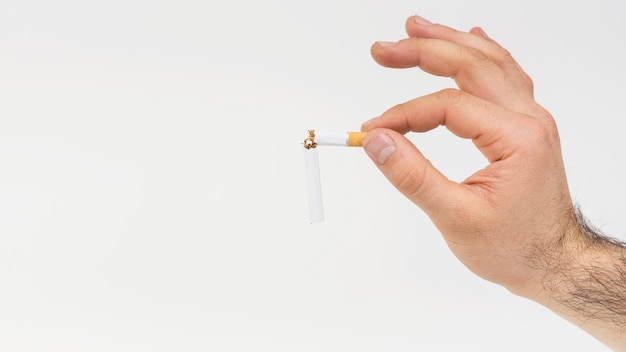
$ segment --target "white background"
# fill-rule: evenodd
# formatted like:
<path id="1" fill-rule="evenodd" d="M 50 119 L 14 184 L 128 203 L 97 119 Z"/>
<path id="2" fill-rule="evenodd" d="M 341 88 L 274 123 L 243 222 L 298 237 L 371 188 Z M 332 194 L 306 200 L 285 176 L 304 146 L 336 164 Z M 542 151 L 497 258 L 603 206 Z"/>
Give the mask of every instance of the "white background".
<path id="1" fill-rule="evenodd" d="M 405 18 L 416 13 L 431 20 L 465 30 L 477 25 L 510 50 L 535 81 L 537 100 L 553 113 L 559 124 L 572 194 L 591 220 L 607 233 L 623 239 L 626 227 L 623 140 L 626 23 L 623 3 L 607 0 L 588 2 L 508 1 L 288 1 L 284 0 L 176 1 L 2 1 L 0 8 L 0 351 L 601 351 L 606 350 L 591 337 L 537 305 L 478 278 L 458 263 L 423 213 L 394 190 L 360 149 L 334 148 L 320 150 L 326 222 L 316 226 L 309 225 L 301 143 L 308 129 L 357 130 L 361 123 L 400 102 L 450 86 L 452 80 L 430 76 L 418 70 L 392 70 L 377 66 L 368 53 L 373 41 L 403 39 Z M 463 141 L 443 129 L 410 137 L 449 178 L 461 180 L 485 163 L 467 140 Z"/>

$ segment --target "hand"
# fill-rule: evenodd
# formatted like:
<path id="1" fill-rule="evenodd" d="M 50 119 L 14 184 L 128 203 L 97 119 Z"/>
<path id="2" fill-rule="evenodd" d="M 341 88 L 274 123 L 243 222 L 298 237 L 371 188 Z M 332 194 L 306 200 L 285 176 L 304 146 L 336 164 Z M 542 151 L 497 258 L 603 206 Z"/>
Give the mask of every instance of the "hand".
<path id="1" fill-rule="evenodd" d="M 380 65 L 401 68 L 417 66 L 429 73 L 454 78 L 460 90 L 448 89 L 395 106 L 377 118 L 364 124 L 362 130 L 370 132 L 364 142 L 366 150 L 389 180 L 404 194 L 427 213 L 441 232 L 453 252 L 471 270 L 485 279 L 501 284 L 513 290 L 523 290 L 529 281 L 541 280 L 542 270 L 537 270 L 536 253 L 559 244 L 568 232 L 574 211 L 568 191 L 556 126 L 550 114 L 534 101 L 532 82 L 506 50 L 476 29 L 465 33 L 440 25 L 422 25 L 410 18 L 405 26 L 410 37 L 395 43 L 377 43 L 372 46 L 372 55 Z M 410 131 L 425 132 L 439 126 L 445 126 L 459 137 L 471 139 L 490 163 L 488 167 L 475 173 L 459 184 L 447 179 L 402 135 Z"/>
<path id="2" fill-rule="evenodd" d="M 429 73 L 454 79 L 459 89 L 447 89 L 397 105 L 362 126 L 362 130 L 369 132 L 364 141 L 365 150 L 382 172 L 397 189 L 427 213 L 459 260 L 477 275 L 504 286 L 516 294 L 527 297 L 547 306 L 605 341 L 624 341 L 614 337 L 621 331 L 620 326 L 603 318 L 591 317 L 574 304 L 567 304 L 567 300 L 575 296 L 567 274 L 585 268 L 592 261 L 609 266 L 624 253 L 621 248 L 609 256 L 598 255 L 593 240 L 581 227 L 569 193 L 555 121 L 547 111 L 534 101 L 532 81 L 507 51 L 477 28 L 465 33 L 437 24 L 431 24 L 419 17 L 410 17 L 405 24 L 409 37 L 398 42 L 378 42 L 371 47 L 372 55 L 380 65 L 395 68 L 418 67 Z M 403 136 L 406 132 L 425 132 L 443 125 L 458 137 L 470 139 L 490 163 L 487 167 L 470 175 L 461 183 L 451 182 L 429 162 L 414 145 Z M 625 292 L 626 279 L 616 291 Z M 581 281 L 588 282 L 590 276 L 584 276 Z"/>

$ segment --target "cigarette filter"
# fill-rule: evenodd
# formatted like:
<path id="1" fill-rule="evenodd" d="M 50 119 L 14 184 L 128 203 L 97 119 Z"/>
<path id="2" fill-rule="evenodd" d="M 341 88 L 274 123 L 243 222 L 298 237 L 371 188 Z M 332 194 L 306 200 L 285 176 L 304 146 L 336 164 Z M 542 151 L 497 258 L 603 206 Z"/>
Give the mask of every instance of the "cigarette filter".
<path id="1" fill-rule="evenodd" d="M 319 223 L 324 221 L 319 164 L 317 145 L 336 146 L 362 146 L 363 139 L 367 133 L 363 132 L 339 132 L 319 131 L 309 130 L 309 136 L 304 140 L 305 156 L 305 169 L 308 193 L 310 218 L 311 223 Z"/>

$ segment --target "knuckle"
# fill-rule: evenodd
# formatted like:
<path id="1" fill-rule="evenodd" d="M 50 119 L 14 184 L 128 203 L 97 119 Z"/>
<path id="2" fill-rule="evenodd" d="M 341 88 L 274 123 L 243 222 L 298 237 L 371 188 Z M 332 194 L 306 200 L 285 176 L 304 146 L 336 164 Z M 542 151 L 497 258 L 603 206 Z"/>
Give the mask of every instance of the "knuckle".
<path id="1" fill-rule="evenodd" d="M 460 90 L 453 88 L 444 88 L 437 93 L 437 98 L 441 100 L 445 103 L 455 103 L 460 100 L 461 100 L 463 95 L 464 95 Z"/>
<path id="2" fill-rule="evenodd" d="M 514 64 L 517 62 L 516 61 L 513 57 L 510 51 L 502 47 L 498 47 L 495 52 L 495 55 L 498 60 L 499 61 L 506 64 Z"/>
<path id="3" fill-rule="evenodd" d="M 394 105 L 393 107 L 392 107 L 386 112 L 384 114 L 391 118 L 397 119 L 398 118 L 403 119 L 407 117 L 408 111 L 408 107 L 406 102 L 405 102 Z"/>
<path id="4" fill-rule="evenodd" d="M 472 71 L 477 69 L 482 71 L 490 68 L 494 66 L 494 61 L 490 57 L 480 50 L 472 47 L 465 46 L 461 46 L 459 50 L 460 50 L 460 56 L 465 63 L 461 67 L 455 76 L 461 74 L 466 70 Z"/>
<path id="5" fill-rule="evenodd" d="M 520 86 L 526 88 L 532 92 L 534 88 L 534 83 L 529 75 L 525 72 L 523 70 L 512 55 L 511 52 L 504 48 L 498 47 L 495 52 L 494 59 L 495 62 L 506 71 L 511 73 Z"/>
<path id="6" fill-rule="evenodd" d="M 559 142 L 559 138 L 556 126 L 556 124 L 552 118 L 547 118 L 540 120 L 534 119 L 528 128 L 529 135 L 529 139 L 528 143 L 532 146 L 558 146 Z"/>
<path id="7" fill-rule="evenodd" d="M 405 102 L 397 104 L 391 108 L 393 114 L 402 116 L 406 115 L 407 109 L 407 103 Z"/>
<path id="8" fill-rule="evenodd" d="M 464 56 L 466 60 L 471 61 L 481 62 L 482 61 L 488 61 L 490 60 L 488 56 L 482 51 L 473 47 L 467 46 L 460 46 L 461 54 L 463 58 Z"/>
<path id="9" fill-rule="evenodd" d="M 535 110 L 535 111 L 533 115 L 540 120 L 546 122 L 548 127 L 548 128 L 556 130 L 556 122 L 554 118 L 550 112 L 543 108 L 543 107 L 533 100 L 531 104 L 533 105 L 531 105 Z"/>
<path id="10" fill-rule="evenodd" d="M 403 102 L 395 105 L 387 110 L 381 115 L 381 119 L 387 121 L 385 127 L 390 128 L 396 129 L 398 131 L 409 131 L 411 115 L 411 111 L 409 102 Z"/>
<path id="11" fill-rule="evenodd" d="M 523 84 L 528 87 L 529 87 L 532 92 L 534 89 L 534 83 L 532 79 L 529 75 L 524 72 L 522 72 L 522 76 Z"/>
<path id="12" fill-rule="evenodd" d="M 464 105 L 469 102 L 473 98 L 470 95 L 458 89 L 450 88 L 445 88 L 437 93 L 437 96 L 443 106 L 447 109 L 456 109 Z"/>

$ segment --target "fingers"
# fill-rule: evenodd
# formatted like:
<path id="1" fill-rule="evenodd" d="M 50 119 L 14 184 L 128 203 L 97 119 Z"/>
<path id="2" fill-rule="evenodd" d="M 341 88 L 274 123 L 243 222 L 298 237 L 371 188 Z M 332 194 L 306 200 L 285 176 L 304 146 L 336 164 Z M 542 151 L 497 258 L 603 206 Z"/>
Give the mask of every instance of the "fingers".
<path id="1" fill-rule="evenodd" d="M 526 102 L 525 96 L 520 97 L 519 92 L 507 76 L 506 72 L 493 62 L 483 53 L 476 49 L 440 39 L 418 38 L 414 37 L 399 41 L 393 45 L 385 46 L 378 44 L 372 45 L 372 54 L 375 60 L 383 66 L 397 68 L 406 68 L 418 66 L 423 70 L 434 75 L 454 78 L 458 86 L 462 90 L 497 104 L 510 107 Z"/>
<path id="2" fill-rule="evenodd" d="M 517 62 L 508 51 L 487 35 L 482 28 L 478 27 L 472 28 L 469 33 L 460 31 L 443 25 L 436 24 L 432 24 L 419 16 L 413 16 L 408 18 L 405 25 L 407 34 L 411 37 L 417 37 L 446 40 L 452 42 L 479 50 L 500 67 L 511 77 L 512 82 L 517 82 L 522 89 L 532 97 L 532 81 L 528 75 L 524 72 Z"/>
<path id="3" fill-rule="evenodd" d="M 449 180 L 443 175 L 419 152 L 414 145 L 401 134 L 393 130 L 381 129 L 374 129 L 369 132 L 364 140 L 364 148 L 370 157 L 390 182 L 409 199 L 421 208 L 432 218 L 437 218 L 444 214 L 460 210 L 468 204 L 475 203 L 477 196 L 465 187 Z"/>
<path id="4" fill-rule="evenodd" d="M 453 133 L 461 138 L 472 139 L 474 143 L 487 159 L 492 162 L 507 158 L 527 144 L 530 132 L 535 132 L 537 128 L 543 128 L 543 123 L 529 116 L 507 110 L 501 107 L 456 89 L 446 89 L 439 92 L 418 98 L 396 106 L 388 110 L 378 118 L 367 122 L 362 127 L 362 131 L 368 131 L 378 128 L 385 128 L 394 130 L 401 134 L 411 131 L 418 132 L 425 132 L 439 126 L 445 126 Z"/>
<path id="5" fill-rule="evenodd" d="M 395 43 L 375 43 L 371 49 L 373 58 L 380 64 L 387 67 L 399 68 L 418 67 L 431 74 L 454 78 L 458 86 L 462 90 L 509 109 L 530 114 L 540 112 L 533 100 L 533 89 L 532 82 L 508 52 L 494 41 L 484 36 L 481 29 L 475 28 L 469 33 L 461 32 L 445 26 L 434 24 L 425 24 L 410 18 L 406 23 L 407 31 L 411 37 Z"/>
<path id="6" fill-rule="evenodd" d="M 532 163 L 558 168 L 559 147 L 557 131 L 550 114 L 535 102 L 532 96 L 532 83 L 509 53 L 477 27 L 466 33 L 414 18 L 407 21 L 407 32 L 411 37 L 395 43 L 379 42 L 371 47 L 373 58 L 383 66 L 398 68 L 418 67 L 431 74 L 454 78 L 460 89 L 447 89 L 400 104 L 388 110 L 379 117 L 364 124 L 361 130 L 369 132 L 364 141 L 365 151 L 394 186 L 420 207 L 442 228 L 448 226 L 451 214 L 457 219 L 467 216 L 479 217 L 490 212 L 489 208 L 501 203 L 503 184 L 513 193 L 525 188 L 534 180 L 542 180 L 546 177 L 532 178 Z M 490 162 L 489 166 L 475 173 L 459 184 L 452 182 L 434 168 L 403 134 L 410 131 L 424 132 L 443 125 L 459 137 L 470 139 Z M 456 220 L 451 222 L 465 227 L 466 222 Z M 541 146 L 545 153 L 537 153 L 537 146 Z M 459 233 L 468 232 L 460 228 Z"/>
<path id="7" fill-rule="evenodd" d="M 368 132 L 363 142 L 365 151 L 385 176 L 400 192 L 425 211 L 440 229 L 448 229 L 456 224 L 462 227 L 466 218 L 478 219 L 493 212 L 492 205 L 497 203 L 497 195 L 494 190 L 500 189 L 504 180 L 514 189 L 523 189 L 533 178 L 520 172 L 533 173 L 527 168 L 529 160 L 542 159 L 537 154 L 537 145 L 547 150 L 558 151 L 558 137 L 555 127 L 529 116 L 508 110 L 459 90 L 448 89 L 394 106 L 377 118 L 369 121 L 361 129 Z M 411 142 L 402 135 L 408 131 L 425 132 L 443 124 L 452 132 L 460 137 L 471 139 L 490 163 L 488 167 L 473 174 L 460 184 L 449 180 L 431 164 Z M 455 221 L 450 222 L 450 216 L 454 216 Z"/>

